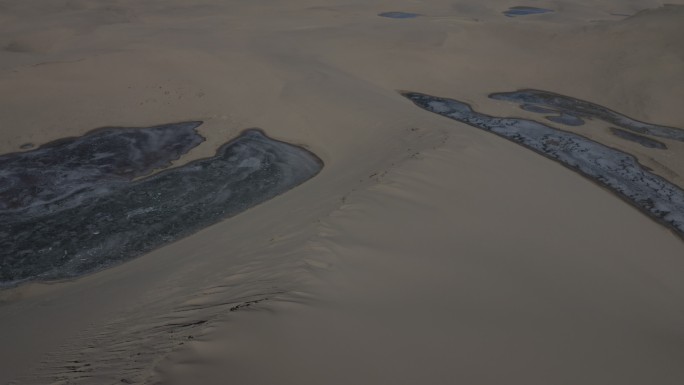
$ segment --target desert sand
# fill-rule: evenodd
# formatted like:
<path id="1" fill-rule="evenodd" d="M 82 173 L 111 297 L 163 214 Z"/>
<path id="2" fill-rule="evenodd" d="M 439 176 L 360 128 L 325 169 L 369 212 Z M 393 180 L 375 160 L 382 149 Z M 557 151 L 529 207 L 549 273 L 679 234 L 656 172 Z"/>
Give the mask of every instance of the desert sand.
<path id="1" fill-rule="evenodd" d="M 0 383 L 21 384 L 417 384 L 684 384 L 684 244 L 681 238 L 595 183 L 552 161 L 504 139 L 417 108 L 398 92 L 407 90 L 458 99 L 487 114 L 540 120 L 540 116 L 487 95 L 532 87 L 590 101 L 644 122 L 684 128 L 684 44 L 684 0 L 573 0 L 513 2 L 501 0 L 372 1 L 64 0 L 0 0 L 0 153 L 18 152 L 25 143 L 38 145 L 105 126 L 132 127 L 201 120 L 200 132 L 207 140 L 181 159 L 185 162 L 207 157 L 246 128 L 258 127 L 273 138 L 304 146 L 326 164 L 318 176 L 274 199 L 129 262 L 75 280 L 26 284 L 0 291 Z M 630 153 L 657 174 L 684 188 L 684 142 L 659 138 L 669 149 L 648 148 L 615 136 L 604 122 L 590 121 L 582 127 L 559 127 Z M 555 12 L 514 17 L 502 15 L 510 6 L 535 6 Z M 415 19 L 379 18 L 379 12 L 415 12 Z"/>

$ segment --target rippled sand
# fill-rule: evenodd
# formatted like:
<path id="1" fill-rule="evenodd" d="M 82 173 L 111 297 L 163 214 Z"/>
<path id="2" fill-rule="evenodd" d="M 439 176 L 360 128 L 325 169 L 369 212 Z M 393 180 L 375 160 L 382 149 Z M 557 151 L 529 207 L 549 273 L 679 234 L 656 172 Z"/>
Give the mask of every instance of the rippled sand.
<path id="1" fill-rule="evenodd" d="M 632 155 L 653 174 L 684 187 L 684 142 L 659 136 L 666 150 L 617 137 L 608 123 L 593 118 L 575 126 L 547 120 L 545 114 L 489 98 L 490 93 L 530 89 L 543 90 L 591 102 L 634 119 L 664 127 L 684 128 L 682 46 L 684 1 L 567 0 L 529 4 L 506 1 L 262 1 L 0 0 L 1 154 L 27 150 L 61 138 L 81 136 L 95 127 L 147 127 L 169 122 L 204 121 L 196 130 L 207 139 L 171 165 L 175 167 L 214 155 L 219 147 L 251 127 L 259 127 L 275 139 L 304 147 L 321 158 L 326 167 L 314 178 L 279 196 L 199 232 L 126 263 L 73 281 L 23 285 L 0 293 L 0 382 L 94 384 L 149 383 L 180 384 L 417 384 L 683 384 L 684 243 L 670 231 L 604 189 L 568 169 L 503 138 L 419 108 L 399 94 L 404 90 L 454 98 L 485 115 L 540 121 Z M 507 18 L 503 12 L 514 6 L 534 6 L 555 11 Z M 421 15 L 407 20 L 379 17 L 387 11 Z"/>

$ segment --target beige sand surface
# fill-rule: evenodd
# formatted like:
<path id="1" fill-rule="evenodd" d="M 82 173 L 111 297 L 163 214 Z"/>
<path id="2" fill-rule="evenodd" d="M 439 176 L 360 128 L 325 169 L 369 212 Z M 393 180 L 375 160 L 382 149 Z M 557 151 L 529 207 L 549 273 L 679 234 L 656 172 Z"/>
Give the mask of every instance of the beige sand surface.
<path id="1" fill-rule="evenodd" d="M 177 384 L 682 384 L 684 380 L 684 242 L 602 188 L 559 165 L 493 135 L 419 110 L 395 91 L 409 90 L 456 98 L 490 114 L 533 117 L 515 106 L 487 99 L 487 93 L 533 87 L 592 101 L 641 120 L 684 128 L 684 45 L 684 1 L 617 0 L 533 1 L 522 3 L 500 0 L 373 1 L 63 0 L 0 1 L 0 152 L 16 151 L 25 142 L 37 144 L 104 126 L 139 126 L 199 118 L 207 140 L 186 159 L 205 157 L 244 128 L 260 127 L 273 137 L 305 145 L 327 163 L 320 175 L 276 199 L 128 263 L 71 282 L 27 285 L 0 293 L 0 382 L 82 384 L 160 383 Z M 606 125 L 595 123 L 572 130 L 633 153 L 660 174 L 684 186 L 684 145 L 667 140 L 668 152 L 639 148 L 608 135 Z M 556 9 L 553 14 L 507 18 L 500 13 L 514 4 Z M 420 18 L 399 21 L 375 16 L 384 11 L 417 12 Z"/>

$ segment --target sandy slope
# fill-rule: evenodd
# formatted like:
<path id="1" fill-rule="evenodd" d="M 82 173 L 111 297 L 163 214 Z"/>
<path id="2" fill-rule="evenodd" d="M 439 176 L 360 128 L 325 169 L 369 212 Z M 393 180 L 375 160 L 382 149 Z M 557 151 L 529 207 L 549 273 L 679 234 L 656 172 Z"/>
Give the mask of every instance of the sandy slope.
<path id="1" fill-rule="evenodd" d="M 531 116 L 513 106 L 486 99 L 487 93 L 531 87 L 586 99 L 649 122 L 684 127 L 683 100 L 682 2 L 627 18 L 620 16 L 663 5 L 658 0 L 534 1 L 526 3 L 559 10 L 553 14 L 511 19 L 500 15 L 510 1 L 372 1 L 221 2 L 217 1 L 29 1 L 0 1 L 0 99 L 1 152 L 15 151 L 25 141 L 37 144 L 107 125 L 143 125 L 194 119 L 206 121 L 200 129 L 208 139 L 190 157 L 204 157 L 243 128 L 259 126 L 274 137 L 306 145 L 327 163 L 322 173 L 311 181 L 263 205 L 129 263 L 69 283 L 29 285 L 0 294 L 0 383 L 19 378 L 21 383 L 112 383 L 154 381 L 191 384 L 204 375 L 203 383 L 331 383 L 523 383 L 680 384 L 684 379 L 682 368 L 684 244 L 672 234 L 600 188 L 560 166 L 501 139 L 417 109 L 395 92 L 400 88 L 466 100 L 486 113 Z M 633 152 L 657 172 L 682 185 L 684 145 L 668 141 L 669 152 L 638 148 L 608 135 L 605 126 L 591 124 L 575 131 Z M 409 20 L 382 19 L 375 14 L 389 9 L 416 12 L 425 16 Z"/>

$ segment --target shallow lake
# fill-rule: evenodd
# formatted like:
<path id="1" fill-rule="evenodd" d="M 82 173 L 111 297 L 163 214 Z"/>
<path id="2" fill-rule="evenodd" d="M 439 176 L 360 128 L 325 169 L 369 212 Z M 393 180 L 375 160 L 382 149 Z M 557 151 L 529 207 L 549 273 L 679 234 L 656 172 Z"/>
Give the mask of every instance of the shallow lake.
<path id="1" fill-rule="evenodd" d="M 32 151 L 9 154 L 0 157 L 0 186 L 4 186 L 0 200 L 0 220 L 3 224 L 0 234 L 0 284 L 9 285 L 28 280 L 67 278 L 94 271 L 140 255 L 181 238 L 287 191 L 316 175 L 323 165 L 319 158 L 303 148 L 271 139 L 259 130 L 247 130 L 238 137 L 219 148 L 215 156 L 195 161 L 145 177 L 152 169 L 169 166 L 170 162 L 204 140 L 195 130 L 199 121 L 146 128 L 126 128 L 102 130 L 42 146 Z"/>

